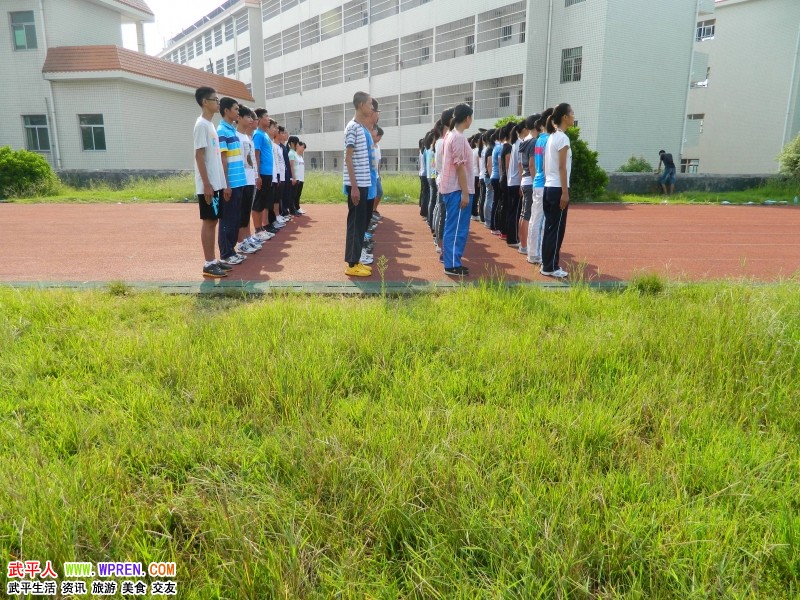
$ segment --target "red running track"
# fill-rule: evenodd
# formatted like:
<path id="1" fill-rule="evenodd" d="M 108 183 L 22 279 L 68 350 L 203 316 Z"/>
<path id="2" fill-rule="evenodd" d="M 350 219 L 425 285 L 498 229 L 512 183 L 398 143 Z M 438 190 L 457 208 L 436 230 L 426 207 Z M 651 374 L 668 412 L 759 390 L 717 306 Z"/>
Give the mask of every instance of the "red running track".
<path id="1" fill-rule="evenodd" d="M 673 280 L 743 279 L 774 282 L 800 273 L 800 210 L 792 206 L 581 205 L 572 206 L 562 253 L 562 267 L 593 281 L 626 281 L 639 272 L 657 272 Z M 130 282 L 201 282 L 202 254 L 199 239 L 200 224 L 196 204 L 17 205 L 0 203 L 0 282 L 91 282 L 120 280 Z M 294 219 L 264 249 L 236 268 L 228 279 L 285 282 L 345 282 L 343 256 L 346 207 L 342 205 L 305 205 L 308 215 Z M 384 218 L 376 233 L 375 257 L 387 256 L 386 281 L 414 283 L 449 281 L 437 259 L 429 232 L 415 205 L 381 205 Z M 469 279 L 503 277 L 507 281 L 549 281 L 522 257 L 479 223 L 472 222 L 464 263 L 473 271 Z M 376 268 L 371 279 L 380 281 Z"/>

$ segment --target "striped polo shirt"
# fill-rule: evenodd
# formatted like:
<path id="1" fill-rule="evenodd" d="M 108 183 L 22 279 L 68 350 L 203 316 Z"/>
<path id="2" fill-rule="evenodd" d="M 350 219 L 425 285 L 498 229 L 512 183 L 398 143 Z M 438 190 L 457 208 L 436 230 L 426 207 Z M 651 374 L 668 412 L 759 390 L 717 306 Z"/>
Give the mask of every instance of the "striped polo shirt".
<path id="1" fill-rule="evenodd" d="M 232 188 L 243 187 L 247 185 L 244 163 L 241 145 L 237 132 L 234 126 L 222 120 L 218 127 L 218 133 L 220 141 L 220 151 L 227 157 L 227 177 L 228 187 Z"/>
<path id="2" fill-rule="evenodd" d="M 371 179 L 370 158 L 365 131 L 362 125 L 352 119 L 346 126 L 344 134 L 344 143 L 345 149 L 349 148 L 353 148 L 353 165 L 357 186 L 360 188 L 364 187 L 369 188 L 371 185 Z M 350 186 L 350 182 L 345 159 L 343 167 L 344 186 Z"/>

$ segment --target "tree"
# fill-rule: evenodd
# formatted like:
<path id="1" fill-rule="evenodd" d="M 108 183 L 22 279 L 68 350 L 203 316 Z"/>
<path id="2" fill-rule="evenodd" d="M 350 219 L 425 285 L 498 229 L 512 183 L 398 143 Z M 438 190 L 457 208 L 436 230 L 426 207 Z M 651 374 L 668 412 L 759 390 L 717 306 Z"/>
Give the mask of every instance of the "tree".
<path id="1" fill-rule="evenodd" d="M 618 168 L 618 172 L 638 173 L 652 173 L 654 170 L 651 164 L 643 157 L 639 157 L 631 156 L 627 162 Z"/>
<path id="2" fill-rule="evenodd" d="M 509 122 L 513 122 L 517 123 L 523 119 L 523 117 L 512 115 L 510 115 L 497 120 L 494 125 L 495 129 L 501 128 Z"/>
<path id="3" fill-rule="evenodd" d="M 607 173 L 597 164 L 598 153 L 590 149 L 584 140 L 580 139 L 580 127 L 571 127 L 566 132 L 570 140 L 573 158 L 570 185 L 570 197 L 576 201 L 587 200 L 597 200 L 604 194 L 608 179 Z"/>
<path id="4" fill-rule="evenodd" d="M 13 150 L 9 146 L 0 147 L 0 197 L 14 197 L 47 195 L 53 192 L 58 185 L 58 181 L 49 164 L 41 155 L 25 150 Z"/>
<path id="5" fill-rule="evenodd" d="M 781 172 L 800 182 L 800 134 L 784 147 L 778 157 Z"/>

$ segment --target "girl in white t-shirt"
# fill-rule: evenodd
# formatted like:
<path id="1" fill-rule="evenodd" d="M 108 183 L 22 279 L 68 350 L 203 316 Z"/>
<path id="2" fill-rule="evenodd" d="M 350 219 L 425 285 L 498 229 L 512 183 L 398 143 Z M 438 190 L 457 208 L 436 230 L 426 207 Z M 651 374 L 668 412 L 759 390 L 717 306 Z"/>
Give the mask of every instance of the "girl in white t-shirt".
<path id="1" fill-rule="evenodd" d="M 295 164 L 295 177 L 297 182 L 296 187 L 296 198 L 295 203 L 297 210 L 297 214 L 303 215 L 307 213 L 300 207 L 300 201 L 304 184 L 305 168 L 304 151 L 305 153 L 306 146 L 305 142 L 299 141 L 296 146 L 295 153 L 296 153 Z"/>
<path id="2" fill-rule="evenodd" d="M 542 246 L 542 259 L 541 274 L 558 278 L 566 278 L 569 274 L 559 266 L 559 255 L 566 227 L 568 207 L 570 199 L 569 190 L 571 172 L 572 154 L 569 137 L 564 132 L 574 124 L 574 112 L 569 104 L 563 102 L 555 108 L 547 123 L 547 130 L 550 135 L 545 148 L 544 159 L 545 183 L 543 202 L 543 209 L 545 217 L 545 227 Z"/>

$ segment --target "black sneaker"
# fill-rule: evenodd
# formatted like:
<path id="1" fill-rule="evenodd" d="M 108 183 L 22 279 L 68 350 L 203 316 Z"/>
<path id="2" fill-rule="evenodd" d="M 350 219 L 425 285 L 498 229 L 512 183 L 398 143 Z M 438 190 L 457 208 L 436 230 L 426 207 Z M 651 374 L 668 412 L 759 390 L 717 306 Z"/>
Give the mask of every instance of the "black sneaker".
<path id="1" fill-rule="evenodd" d="M 273 234 L 277 234 L 279 231 L 278 229 L 271 225 L 270 225 L 265 228 L 265 230 L 268 232 Z"/>
<path id="2" fill-rule="evenodd" d="M 465 276 L 469 274 L 469 270 L 462 266 L 456 266 L 458 267 L 445 268 L 444 272 L 448 275 L 459 276 Z"/>
<path id="3" fill-rule="evenodd" d="M 214 263 L 214 264 L 208 266 L 204 266 L 203 271 L 203 276 L 211 278 L 221 278 L 227 276 L 227 271 L 222 269 L 218 264 Z"/>
<path id="4" fill-rule="evenodd" d="M 226 272 L 232 270 L 233 268 L 232 266 L 225 263 L 219 262 L 217 262 L 216 265 Z"/>

